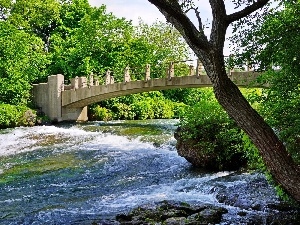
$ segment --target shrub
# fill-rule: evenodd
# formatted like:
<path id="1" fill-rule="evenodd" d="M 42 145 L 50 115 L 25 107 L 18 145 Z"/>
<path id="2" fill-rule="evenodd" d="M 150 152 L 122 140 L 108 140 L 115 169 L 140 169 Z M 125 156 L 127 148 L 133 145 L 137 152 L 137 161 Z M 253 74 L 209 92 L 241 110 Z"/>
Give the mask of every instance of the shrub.
<path id="1" fill-rule="evenodd" d="M 112 115 L 111 111 L 98 105 L 95 106 L 91 108 L 90 109 L 91 113 L 92 112 L 90 116 L 92 120 L 94 120 L 107 121 L 112 119 Z"/>
<path id="2" fill-rule="evenodd" d="M 159 118 L 164 119 L 169 119 L 174 117 L 174 113 L 173 108 L 174 110 L 173 103 L 173 102 L 169 100 L 162 98 L 154 98 L 152 104 L 153 109 L 154 113 L 154 118 L 159 119 Z"/>
<path id="3" fill-rule="evenodd" d="M 4 128 L 20 126 L 32 126 L 35 124 L 36 118 L 36 113 L 27 107 L 25 106 L 17 106 L 6 104 L 0 104 L 0 128 Z"/>
<path id="4" fill-rule="evenodd" d="M 194 165 L 212 170 L 237 169 L 242 166 L 244 166 L 247 160 L 259 160 L 251 154 L 257 154 L 256 149 L 250 140 L 245 138 L 244 134 L 241 130 L 235 123 L 226 113 L 216 101 L 200 101 L 198 104 L 188 109 L 185 115 L 181 120 L 179 125 L 179 129 L 175 137 L 178 141 L 177 143 L 178 153 L 184 157 Z M 253 150 L 249 153 L 246 153 L 249 149 Z"/>
<path id="5" fill-rule="evenodd" d="M 184 116 L 185 114 L 185 112 L 188 106 L 185 104 L 181 102 L 177 103 L 179 102 L 173 102 L 173 108 L 174 114 L 174 118 L 180 118 Z"/>
<path id="6" fill-rule="evenodd" d="M 154 117 L 154 113 L 152 105 L 152 101 L 149 97 L 148 99 L 144 99 L 146 100 L 136 102 L 131 105 L 133 110 L 135 114 L 135 119 L 141 119 L 139 120 L 149 119 L 153 119 Z"/>
<path id="7" fill-rule="evenodd" d="M 132 112 L 131 108 L 132 107 L 128 105 L 123 103 L 115 103 L 112 108 L 111 110 L 113 114 L 113 118 L 115 119 L 128 120 L 134 119 L 135 114 Z"/>

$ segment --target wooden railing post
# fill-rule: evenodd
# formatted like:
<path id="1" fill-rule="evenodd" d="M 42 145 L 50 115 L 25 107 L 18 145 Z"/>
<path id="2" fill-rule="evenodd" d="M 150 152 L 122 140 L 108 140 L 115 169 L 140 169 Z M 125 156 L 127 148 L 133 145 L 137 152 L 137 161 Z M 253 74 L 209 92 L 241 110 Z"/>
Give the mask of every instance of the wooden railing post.
<path id="1" fill-rule="evenodd" d="M 130 76 L 129 70 L 130 70 L 129 66 L 127 66 L 124 71 L 124 83 L 129 82 L 131 81 Z"/>
<path id="2" fill-rule="evenodd" d="M 89 77 L 89 86 L 93 86 L 94 84 L 94 77 L 92 72 Z"/>
<path id="3" fill-rule="evenodd" d="M 79 84 L 78 85 L 79 81 L 78 82 L 79 79 L 77 75 L 76 77 L 71 79 L 71 88 L 76 90 L 77 88 L 78 90 Z"/>
<path id="4" fill-rule="evenodd" d="M 198 79 L 201 74 L 201 70 L 203 70 L 203 66 L 202 62 L 198 59 L 197 60 L 196 75 Z"/>
<path id="5" fill-rule="evenodd" d="M 145 81 L 147 81 L 151 79 L 150 76 L 150 64 L 147 64 L 145 70 Z"/>
<path id="6" fill-rule="evenodd" d="M 105 85 L 112 83 L 111 82 L 111 76 L 110 75 L 111 71 L 109 70 L 107 70 L 105 78 Z"/>
<path id="7" fill-rule="evenodd" d="M 171 78 L 174 77 L 174 62 L 170 62 L 169 64 L 169 68 L 167 70 L 167 74 L 168 80 L 169 80 L 173 79 Z"/>
<path id="8" fill-rule="evenodd" d="M 193 76 L 195 72 L 194 70 L 194 66 L 192 65 L 190 65 L 189 68 L 189 76 Z"/>

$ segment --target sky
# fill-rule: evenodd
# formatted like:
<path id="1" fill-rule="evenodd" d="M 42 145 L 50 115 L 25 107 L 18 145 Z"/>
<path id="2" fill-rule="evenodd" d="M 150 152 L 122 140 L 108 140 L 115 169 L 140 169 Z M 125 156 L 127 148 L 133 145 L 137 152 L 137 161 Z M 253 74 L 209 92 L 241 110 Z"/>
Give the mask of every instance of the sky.
<path id="1" fill-rule="evenodd" d="M 166 21 L 164 17 L 154 5 L 150 3 L 146 0 L 89 0 L 89 3 L 93 6 L 99 6 L 103 4 L 107 6 L 107 12 L 112 12 L 115 16 L 119 17 L 123 17 L 129 20 L 132 20 L 133 24 L 137 25 L 140 17 L 144 22 L 151 24 L 157 20 Z M 205 0 L 201 5 L 201 9 L 202 17 L 206 19 L 210 17 L 210 8 L 209 1 Z"/>
<path id="2" fill-rule="evenodd" d="M 165 21 L 164 17 L 163 16 L 155 6 L 150 3 L 146 0 L 89 0 L 90 5 L 95 6 L 99 6 L 103 4 L 107 6 L 107 12 L 112 12 L 115 16 L 119 17 L 123 17 L 129 20 L 132 20 L 133 24 L 137 25 L 140 17 L 143 21 L 148 23 L 151 24 L 157 20 Z"/>

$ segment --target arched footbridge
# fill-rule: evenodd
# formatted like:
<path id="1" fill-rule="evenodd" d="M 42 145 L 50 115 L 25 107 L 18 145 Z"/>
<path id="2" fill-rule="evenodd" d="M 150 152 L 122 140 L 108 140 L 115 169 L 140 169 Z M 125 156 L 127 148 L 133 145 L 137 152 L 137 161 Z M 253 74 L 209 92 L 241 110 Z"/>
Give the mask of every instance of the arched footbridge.
<path id="1" fill-rule="evenodd" d="M 123 82 L 115 83 L 114 80 L 109 71 L 107 71 L 105 78 L 105 84 L 100 85 L 98 80 L 94 79 L 93 76 L 85 77 L 78 77 L 71 79 L 71 85 L 64 85 L 64 76 L 60 74 L 56 75 L 52 75 L 48 77 L 48 83 L 33 84 L 33 97 L 34 101 L 51 120 L 58 121 L 84 121 L 88 120 L 87 113 L 87 106 L 104 100 L 120 96 L 144 92 L 181 88 L 188 88 L 211 87 L 212 84 L 208 76 L 200 72 L 204 70 L 199 62 L 195 70 L 191 65 L 189 75 L 177 77 L 174 73 L 174 63 L 170 63 L 165 78 L 150 78 L 150 64 L 145 67 L 145 75 L 144 80 L 138 80 L 132 81 L 130 78 L 129 67 L 125 69 Z M 254 82 L 260 73 L 251 71 L 237 72 L 229 71 L 228 76 L 237 86 L 246 87 L 251 84 L 257 86 Z"/>

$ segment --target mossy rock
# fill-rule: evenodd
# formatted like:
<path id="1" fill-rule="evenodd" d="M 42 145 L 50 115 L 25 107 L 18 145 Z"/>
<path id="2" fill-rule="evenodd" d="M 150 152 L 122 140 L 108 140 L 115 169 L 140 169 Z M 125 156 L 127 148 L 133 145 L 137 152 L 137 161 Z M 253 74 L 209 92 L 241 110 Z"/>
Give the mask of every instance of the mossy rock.
<path id="1" fill-rule="evenodd" d="M 227 213 L 227 209 L 220 207 L 209 205 L 190 205 L 186 203 L 182 202 L 167 201 L 163 201 L 152 205 L 144 205 L 132 210 L 129 214 L 121 214 L 116 217 L 116 220 L 121 224 L 167 224 L 171 225 L 180 224 L 185 224 L 189 225 L 196 224 L 210 224 L 208 223 L 216 224 L 221 222 L 222 214 Z"/>

